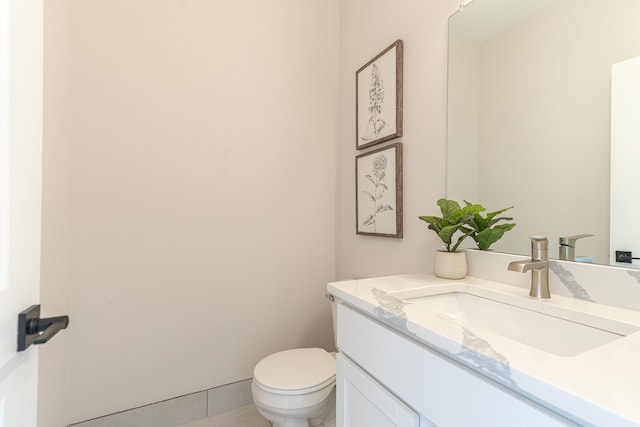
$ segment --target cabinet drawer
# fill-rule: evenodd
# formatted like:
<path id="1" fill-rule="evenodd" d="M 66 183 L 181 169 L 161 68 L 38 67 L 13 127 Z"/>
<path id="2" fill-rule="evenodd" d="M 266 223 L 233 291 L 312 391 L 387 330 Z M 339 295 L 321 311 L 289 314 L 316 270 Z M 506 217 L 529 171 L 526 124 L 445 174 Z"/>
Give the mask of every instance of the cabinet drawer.
<path id="1" fill-rule="evenodd" d="M 471 370 L 402 335 L 370 317 L 339 303 L 338 312 L 338 346 L 340 350 L 378 381 L 398 396 L 405 402 L 440 427 L 455 427 L 478 426 L 507 427 L 576 426 L 569 421 L 509 390 L 483 377 Z"/>

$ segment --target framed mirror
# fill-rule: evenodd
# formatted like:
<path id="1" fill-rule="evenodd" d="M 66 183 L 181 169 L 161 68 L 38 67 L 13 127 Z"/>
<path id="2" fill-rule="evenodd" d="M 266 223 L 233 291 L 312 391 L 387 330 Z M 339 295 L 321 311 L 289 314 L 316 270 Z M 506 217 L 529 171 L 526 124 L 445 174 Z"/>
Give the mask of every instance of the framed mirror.
<path id="1" fill-rule="evenodd" d="M 611 73 L 613 65 L 640 55 L 640 0 L 472 0 L 451 17 L 449 22 L 448 135 L 447 198 L 484 204 L 488 211 L 514 206 L 509 212 L 517 226 L 494 245 L 496 251 L 529 255 L 530 251 L 529 235 L 546 235 L 549 239 L 549 256 L 557 259 L 559 254 L 559 238 L 588 233 L 594 236 L 578 240 L 576 256 L 602 264 L 610 263 L 610 211 Z"/>

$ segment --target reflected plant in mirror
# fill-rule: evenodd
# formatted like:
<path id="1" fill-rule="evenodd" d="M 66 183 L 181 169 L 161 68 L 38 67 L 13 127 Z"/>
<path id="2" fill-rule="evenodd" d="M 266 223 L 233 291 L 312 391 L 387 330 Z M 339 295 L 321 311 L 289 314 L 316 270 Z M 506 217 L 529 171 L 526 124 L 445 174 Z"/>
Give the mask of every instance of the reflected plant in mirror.
<path id="1" fill-rule="evenodd" d="M 497 216 L 513 208 L 513 206 L 496 211 L 487 213 L 484 218 L 480 212 L 475 213 L 467 220 L 466 224 L 472 231 L 470 236 L 476 244 L 477 248 L 484 251 L 488 250 L 495 243 L 503 237 L 504 233 L 514 228 L 516 225 L 515 223 L 497 224 L 503 221 L 513 221 L 513 217 L 499 217 Z M 471 203 L 465 200 L 464 203 L 468 206 L 478 206 Z"/>

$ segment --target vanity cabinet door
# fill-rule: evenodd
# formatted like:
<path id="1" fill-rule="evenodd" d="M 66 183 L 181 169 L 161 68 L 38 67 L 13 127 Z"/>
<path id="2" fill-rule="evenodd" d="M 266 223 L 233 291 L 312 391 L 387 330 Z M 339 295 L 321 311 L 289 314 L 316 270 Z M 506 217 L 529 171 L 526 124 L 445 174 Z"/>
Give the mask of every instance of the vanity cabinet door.
<path id="1" fill-rule="evenodd" d="M 338 402 L 337 427 L 421 427 L 420 418 L 418 414 L 382 386 L 345 356 L 337 354 L 338 371 L 337 396 Z"/>

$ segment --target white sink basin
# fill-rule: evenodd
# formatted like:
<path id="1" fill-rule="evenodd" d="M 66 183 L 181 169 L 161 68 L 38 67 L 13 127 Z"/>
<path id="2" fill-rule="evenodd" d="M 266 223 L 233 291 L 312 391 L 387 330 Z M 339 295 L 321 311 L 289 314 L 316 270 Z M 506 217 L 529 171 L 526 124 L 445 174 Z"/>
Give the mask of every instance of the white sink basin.
<path id="1" fill-rule="evenodd" d="M 592 315 L 583 311 L 578 311 L 538 300 L 494 292 L 483 289 L 469 289 L 455 291 L 424 288 L 424 292 L 414 291 L 405 296 L 396 295 L 407 302 L 415 304 L 454 322 L 480 328 L 538 349 L 561 356 L 573 356 L 623 337 L 640 330 L 638 326 Z"/>

